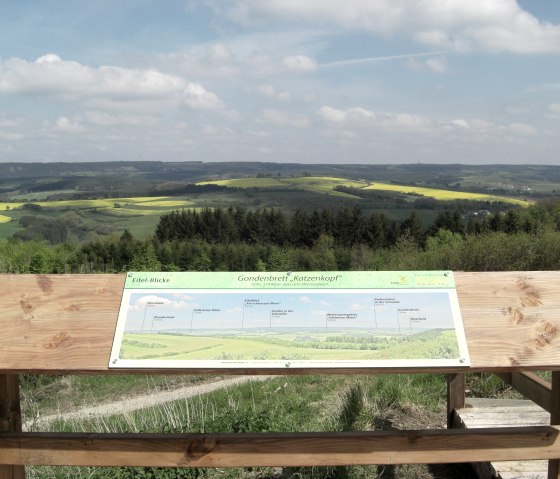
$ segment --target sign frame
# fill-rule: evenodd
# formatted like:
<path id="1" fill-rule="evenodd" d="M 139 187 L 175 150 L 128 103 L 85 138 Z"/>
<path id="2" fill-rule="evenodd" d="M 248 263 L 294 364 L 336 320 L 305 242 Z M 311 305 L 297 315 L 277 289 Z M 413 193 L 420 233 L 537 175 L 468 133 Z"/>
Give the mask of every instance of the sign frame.
<path id="1" fill-rule="evenodd" d="M 471 364 L 452 271 L 329 271 L 324 272 L 243 272 L 127 273 L 109 364 L 110 368 L 171 369 L 219 369 L 338 368 L 467 367 Z M 435 344 L 415 357 L 410 351 L 415 341 Z M 175 350 L 182 337 L 185 350 L 163 351 L 173 342 Z M 393 354 L 381 349 L 392 342 Z M 218 337 L 222 350 L 214 346 Z M 139 317 L 144 313 L 141 329 Z M 268 345 L 263 352 L 262 341 Z M 193 352 L 206 349 L 208 353 Z"/>

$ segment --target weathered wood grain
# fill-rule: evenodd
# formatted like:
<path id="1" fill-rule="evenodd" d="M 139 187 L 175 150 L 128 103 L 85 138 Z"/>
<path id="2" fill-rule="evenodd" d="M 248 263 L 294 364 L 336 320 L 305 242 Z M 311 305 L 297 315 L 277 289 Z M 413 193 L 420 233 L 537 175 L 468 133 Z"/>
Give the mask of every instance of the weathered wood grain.
<path id="1" fill-rule="evenodd" d="M 461 373 L 457 373 L 453 374 L 447 374 L 447 427 L 452 429 L 454 422 L 454 415 L 456 414 L 456 410 L 463 408 L 465 404 L 465 374 Z"/>
<path id="2" fill-rule="evenodd" d="M 497 375 L 505 382 L 510 385 L 524 396 L 532 401 L 544 409 L 550 412 L 552 395 L 551 390 L 551 383 L 532 373 L 526 372 L 520 372 L 518 373 L 498 373 Z"/>
<path id="3" fill-rule="evenodd" d="M 551 398 L 551 417 L 550 424 L 560 424 L 560 372 L 555 371 L 552 373 L 551 384 L 552 393 Z M 557 458 L 549 461 L 548 470 L 548 479 L 560 479 L 560 456 L 555 457 Z"/>
<path id="4" fill-rule="evenodd" d="M 464 430 L 443 430 L 375 432 L 229 434 L 200 434 L 178 435 L 154 434 L 108 434 L 40 433 L 0 434 L 1 464 L 120 466 L 238 467 L 249 466 L 295 466 L 373 464 L 440 463 L 499 460 L 514 460 L 519 458 L 544 459 L 560 457 L 560 428 L 551 426 L 541 427 Z"/>
<path id="5" fill-rule="evenodd" d="M 20 433 L 22 430 L 22 422 L 20 406 L 19 389 L 19 379 L 17 375 L 0 375 L 0 434 L 14 432 Z M 25 468 L 21 465 L 0 465 L 0 479 L 25 479 Z"/>
<path id="6" fill-rule="evenodd" d="M 0 351 L 0 372 L 85 373 L 146 373 L 150 370 L 108 370 L 109 356 L 124 284 L 124 275 L 0 275 L 2 290 L 0 297 L 0 329 L 3 335 Z M 560 370 L 560 272 L 498 272 L 494 273 L 454 273 L 471 359 L 471 371 Z M 346 374 L 430 372 L 430 368 L 385 369 L 381 371 L 372 369 L 253 369 L 243 368 L 232 370 L 159 370 L 158 373 L 239 374 Z M 450 368 L 440 372 L 460 372 L 466 369 Z"/>
<path id="7" fill-rule="evenodd" d="M 508 428 L 506 427 L 517 428 L 524 426 L 546 425 L 550 423 L 550 414 L 539 406 L 528 400 L 505 400 L 495 399 L 471 398 L 466 400 L 466 407 L 457 411 L 457 424 L 472 431 L 477 431 L 481 428 Z M 473 467 L 477 472 L 478 476 L 488 478 L 493 477 L 504 478 L 531 479 L 540 478 L 544 479 L 547 475 L 548 461 L 521 460 L 523 456 L 518 456 L 517 461 L 511 462 L 504 462 L 496 458 L 487 463 L 473 463 Z"/>

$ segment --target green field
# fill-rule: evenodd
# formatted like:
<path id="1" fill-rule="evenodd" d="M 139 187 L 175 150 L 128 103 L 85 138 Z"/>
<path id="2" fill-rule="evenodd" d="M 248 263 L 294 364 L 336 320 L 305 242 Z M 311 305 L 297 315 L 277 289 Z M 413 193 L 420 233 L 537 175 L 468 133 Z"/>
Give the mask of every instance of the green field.
<path id="1" fill-rule="evenodd" d="M 73 212 L 79 215 L 80 227 L 71 233 L 70 239 L 78 242 L 113 233 L 128 230 L 136 237 L 143 238 L 153 233 L 161 215 L 177 209 L 227 208 L 231 206 L 240 206 L 246 208 L 275 208 L 289 213 L 294 212 L 303 205 L 306 209 L 337 208 L 353 207 L 358 202 L 366 214 L 374 211 L 383 213 L 393 219 L 402 220 L 408 217 L 413 209 L 417 209 L 422 222 L 426 224 L 432 222 L 438 209 L 417 207 L 415 201 L 423 197 L 433 198 L 442 202 L 441 209 L 446 208 L 445 201 L 455 200 L 494 201 L 519 206 L 528 206 L 531 202 L 511 197 L 487 194 L 400 185 L 392 183 L 374 183 L 366 181 L 345 179 L 337 176 L 277 176 L 261 178 L 236 178 L 196 183 L 202 185 L 213 184 L 232 188 L 219 191 L 203 191 L 183 196 L 132 196 L 124 198 L 111 198 L 70 200 L 32 201 L 0 202 L 0 239 L 7 239 L 23 228 L 18 221 L 25 216 L 33 216 L 57 218 Z M 338 191 L 341 186 L 349 190 Z M 371 192 L 379 192 L 373 197 Z"/>
<path id="2" fill-rule="evenodd" d="M 288 177 L 266 178 L 242 178 L 200 182 L 199 185 L 215 184 L 216 185 L 239 188 L 288 189 L 295 189 L 342 197 L 359 199 L 354 195 L 334 190 L 338 186 L 344 186 L 354 188 L 362 188 L 368 184 L 367 182 L 357 181 L 334 177 L 309 177 Z"/>
<path id="3" fill-rule="evenodd" d="M 194 206 L 190 200 L 173 197 L 142 197 L 120 198 L 109 198 L 90 200 L 71 200 L 49 201 L 38 201 L 32 203 L 42 208 L 55 209 L 106 209 L 126 208 L 138 211 L 140 215 L 147 208 L 155 208 L 159 207 L 170 208 L 177 208 Z M 0 202 L 0 211 L 7 211 L 11 209 L 21 208 L 26 203 L 18 202 L 10 203 Z"/>
<path id="4" fill-rule="evenodd" d="M 435 358 L 440 359 L 448 359 L 457 358 L 459 354 L 454 331 L 445 331 L 439 330 L 407 336 L 381 335 L 372 340 L 372 336 L 342 336 L 338 333 L 281 333 L 273 335 L 235 336 L 198 336 L 143 333 L 126 333 L 123 339 L 121 353 L 121 359 L 213 360 L 367 360 Z"/>
<path id="5" fill-rule="evenodd" d="M 430 188 L 383 183 L 374 183 L 334 177 L 295 177 L 293 178 L 247 178 L 231 179 L 203 182 L 198 184 L 212 184 L 240 188 L 274 188 L 299 189 L 319 193 L 359 199 L 359 197 L 345 192 L 338 191 L 334 188 L 340 186 L 365 190 L 375 190 L 429 197 L 441 201 L 463 200 L 480 201 L 503 202 L 523 206 L 528 206 L 530 201 L 505 196 Z"/>
<path id="6" fill-rule="evenodd" d="M 526 207 L 532 204 L 528 201 L 510 197 L 478 193 L 474 193 L 421 187 L 400 185 L 392 184 L 376 183 L 363 188 L 367 190 L 372 190 L 391 191 L 401 193 L 407 193 L 434 198 L 441 201 L 462 200 L 504 202 Z"/>

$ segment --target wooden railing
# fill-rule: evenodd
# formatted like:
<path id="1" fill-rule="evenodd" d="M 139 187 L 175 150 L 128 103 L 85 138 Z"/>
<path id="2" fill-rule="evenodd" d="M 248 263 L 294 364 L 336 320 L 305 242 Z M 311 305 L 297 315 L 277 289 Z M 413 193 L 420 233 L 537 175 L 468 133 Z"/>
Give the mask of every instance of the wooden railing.
<path id="1" fill-rule="evenodd" d="M 287 374 L 285 369 L 185 370 L 109 370 L 108 362 L 124 281 L 124 275 L 71 276 L 0 275 L 2 290 L 0 297 L 0 466 L 0 479 L 24 477 L 23 465 L 156 466 L 199 467 L 275 466 L 477 462 L 495 460 L 550 459 L 549 478 L 559 478 L 560 434 L 560 272 L 512 272 L 506 273 L 456 273 L 455 278 L 471 361 L 471 367 L 439 369 L 424 368 L 306 369 L 290 370 L 289 374 L 337 374 L 448 373 L 448 424 L 452 426 L 454 411 L 464 405 L 464 374 L 470 372 L 494 372 L 535 402 L 551 412 L 551 426 L 494 429 L 389 431 L 239 434 L 142 434 L 36 433 L 22 432 L 18 384 L 18 375 L 24 373 L 47 374 Z M 548 383 L 529 372 L 538 370 L 552 371 L 552 382 Z"/>

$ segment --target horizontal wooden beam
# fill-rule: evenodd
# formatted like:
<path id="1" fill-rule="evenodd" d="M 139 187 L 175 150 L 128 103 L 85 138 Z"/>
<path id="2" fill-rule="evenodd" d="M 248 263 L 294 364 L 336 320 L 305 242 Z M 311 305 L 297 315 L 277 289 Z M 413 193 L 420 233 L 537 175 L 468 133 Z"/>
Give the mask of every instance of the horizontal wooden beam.
<path id="1" fill-rule="evenodd" d="M 560 370 L 560 271 L 542 271 L 538 272 L 516 272 L 454 273 L 470 358 L 470 368 L 371 368 L 364 370 L 357 368 L 269 369 L 253 370 L 249 368 L 192 370 L 187 368 L 180 370 L 115 370 L 109 368 L 109 358 L 124 286 L 125 275 L 0 275 L 2 290 L 0 297 L 0 329 L 2 336 L 0 351 L 0 373 L 12 374 L 25 373 L 60 374 L 212 374 L 335 374 L 412 373 L 427 372 L 450 373 L 494 371 L 503 372 L 546 370 Z"/>
<path id="2" fill-rule="evenodd" d="M 547 411 L 551 412 L 552 385 L 549 382 L 538 376 L 529 372 L 521 372 L 517 373 L 498 373 L 497 376 L 510 385 L 524 396 L 532 401 Z"/>
<path id="3" fill-rule="evenodd" d="M 447 463 L 480 461 L 560 458 L 560 426 L 543 426 L 538 427 L 461 430 L 445 430 L 370 432 L 227 434 L 110 434 L 68 433 L 0 433 L 0 464 L 103 466 L 221 467 L 278 466 L 324 466 L 368 464 Z"/>

